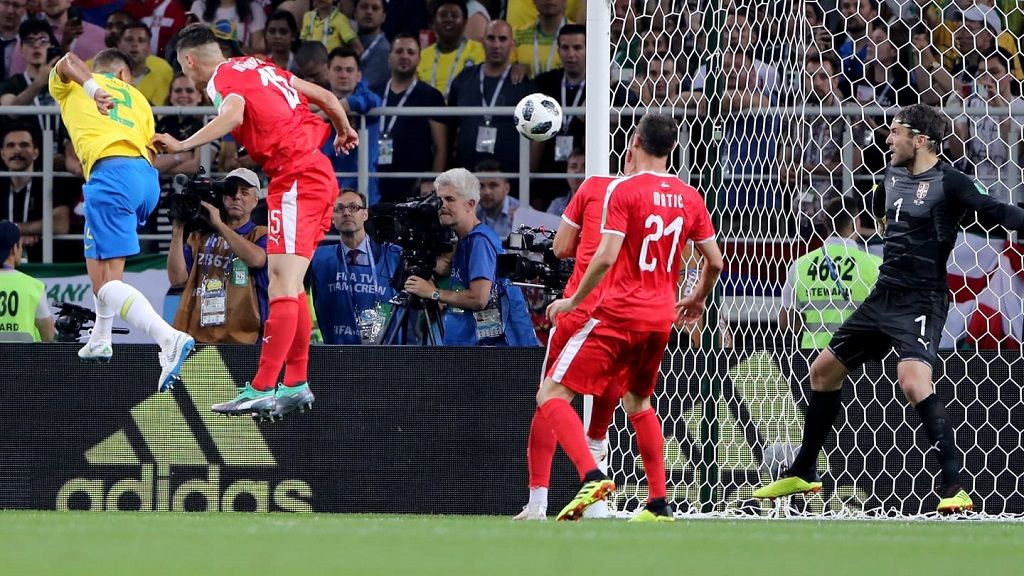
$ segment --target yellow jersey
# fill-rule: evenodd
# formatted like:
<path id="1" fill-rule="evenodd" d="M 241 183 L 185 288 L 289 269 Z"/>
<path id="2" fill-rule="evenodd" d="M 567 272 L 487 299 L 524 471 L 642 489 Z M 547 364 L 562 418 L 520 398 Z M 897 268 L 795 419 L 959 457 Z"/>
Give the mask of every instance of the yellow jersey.
<path id="1" fill-rule="evenodd" d="M 59 104 L 61 115 L 83 167 L 84 177 L 88 180 L 93 166 L 101 159 L 114 156 L 141 157 L 151 161 L 150 144 L 155 131 L 154 117 L 150 105 L 144 96 L 134 87 L 112 76 L 94 73 L 92 78 L 114 99 L 114 106 L 106 116 L 99 112 L 93 99 L 89 97 L 82 86 L 75 82 L 62 80 L 54 67 L 49 75 L 49 93 Z"/>
<path id="2" fill-rule="evenodd" d="M 447 53 L 438 51 L 436 41 L 421 52 L 421 60 L 417 70 L 418 79 L 433 86 L 446 97 L 456 76 L 465 68 L 483 64 L 486 58 L 484 48 L 479 42 L 463 38 L 456 50 Z"/>
<path id="3" fill-rule="evenodd" d="M 539 15 L 535 3 L 531 0 L 508 0 L 506 14 L 508 23 L 514 30 L 523 28 L 535 23 Z M 569 20 L 574 20 L 581 16 L 581 10 L 584 0 L 568 0 L 566 4 L 565 15 Z"/>

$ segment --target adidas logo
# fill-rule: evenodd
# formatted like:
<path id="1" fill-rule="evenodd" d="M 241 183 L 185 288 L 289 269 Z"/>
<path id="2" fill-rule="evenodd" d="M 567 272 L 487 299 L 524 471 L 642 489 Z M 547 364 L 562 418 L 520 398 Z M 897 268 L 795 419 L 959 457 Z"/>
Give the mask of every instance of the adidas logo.
<path id="1" fill-rule="evenodd" d="M 271 511 L 312 512 L 313 492 L 308 482 L 296 479 L 281 479 L 277 462 L 256 424 L 247 418 L 223 418 L 209 411 L 209 406 L 236 393 L 231 376 L 217 350 L 208 346 L 187 361 L 182 370 L 184 385 L 176 388 L 172 394 L 154 394 L 132 408 L 128 424 L 86 451 L 89 477 L 73 478 L 64 483 L 56 495 L 56 510 L 127 511 Z M 186 413 L 199 415 L 187 418 Z"/>

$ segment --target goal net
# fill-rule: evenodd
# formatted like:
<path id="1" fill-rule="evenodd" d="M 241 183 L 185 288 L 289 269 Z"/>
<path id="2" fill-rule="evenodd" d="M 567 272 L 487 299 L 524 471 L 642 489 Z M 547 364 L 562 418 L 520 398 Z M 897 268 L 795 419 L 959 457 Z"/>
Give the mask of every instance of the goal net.
<path id="1" fill-rule="evenodd" d="M 642 114 L 653 111 L 675 114 L 682 124 L 673 169 L 704 194 L 715 221 L 727 264 L 715 301 L 698 335 L 678 334 L 664 366 L 665 384 L 654 399 L 664 427 L 670 498 L 683 513 L 763 516 L 797 514 L 879 517 L 920 516 L 935 512 L 939 471 L 917 415 L 898 389 L 894 354 L 853 373 L 844 385 L 844 408 L 818 462 L 825 486 L 821 494 L 771 503 L 751 498 L 754 488 L 777 477 L 798 449 L 809 394 L 808 365 L 818 352 L 792 329 L 800 315 L 786 282 L 793 262 L 839 232 L 865 252 L 881 255 L 881 239 L 863 205 L 887 165 L 887 128 L 897 108 L 920 101 L 945 108 L 953 131 L 943 145 L 943 158 L 974 177 L 988 193 L 1008 202 L 1021 202 L 1022 60 L 1017 49 L 1024 16 L 1012 2 L 938 2 L 839 0 L 834 2 L 666 0 L 616 0 L 611 3 L 611 65 L 613 90 L 628 87 L 639 100 L 639 111 L 620 106 L 611 123 L 612 172 L 621 167 L 628 132 Z M 946 402 L 963 458 L 963 479 L 976 504 L 976 516 L 1024 518 L 1024 366 L 1019 349 L 1024 331 L 1024 249 L 1003 230 L 987 230 L 967 221 L 949 261 L 950 309 L 935 376 L 937 394 Z M 647 497 L 644 475 L 634 437 L 621 413 L 610 430 L 611 472 L 620 488 L 612 504 L 619 513 L 637 509 Z"/>

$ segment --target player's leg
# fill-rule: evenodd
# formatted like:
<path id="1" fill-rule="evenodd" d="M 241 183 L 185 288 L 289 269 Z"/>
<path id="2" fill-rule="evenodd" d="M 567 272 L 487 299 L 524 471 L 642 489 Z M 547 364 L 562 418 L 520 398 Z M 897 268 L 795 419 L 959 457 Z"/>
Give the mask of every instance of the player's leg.
<path id="1" fill-rule="evenodd" d="M 85 254 L 96 300 L 98 334 L 86 346 L 85 357 L 93 355 L 96 349 L 95 343 L 110 340 L 110 326 L 114 314 L 153 338 L 161 349 L 159 357 L 162 370 L 157 385 L 159 391 L 169 390 L 180 380 L 179 372 L 195 342 L 190 336 L 171 327 L 156 311 L 140 291 L 123 282 L 124 257 L 139 253 L 137 230 L 154 210 L 159 197 L 157 173 L 145 159 L 115 159 L 104 160 L 97 165 L 84 189 L 86 199 L 85 208 L 86 223 Z"/>
<path id="2" fill-rule="evenodd" d="M 520 513 L 515 516 L 513 520 L 546 520 L 546 514 L 552 463 L 557 444 L 557 440 L 550 426 L 537 406 L 533 415 L 528 436 L 527 449 L 528 481 L 529 500 Z M 560 323 L 564 329 L 553 326 L 549 333 L 548 343 L 541 371 L 540 380 L 542 384 L 547 373 L 547 369 L 557 358 L 564 346 L 571 322 L 564 319 Z"/>

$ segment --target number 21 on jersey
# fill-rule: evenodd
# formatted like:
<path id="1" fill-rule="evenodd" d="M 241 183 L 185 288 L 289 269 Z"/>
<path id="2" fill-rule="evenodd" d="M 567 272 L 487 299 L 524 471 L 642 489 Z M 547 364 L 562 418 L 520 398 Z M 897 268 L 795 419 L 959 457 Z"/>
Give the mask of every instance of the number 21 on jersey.
<path id="1" fill-rule="evenodd" d="M 640 251 L 639 264 L 640 269 L 647 272 L 654 271 L 658 265 L 658 258 L 651 253 L 651 243 L 659 243 L 662 239 L 671 237 L 671 246 L 668 259 L 665 265 L 667 271 L 671 271 L 683 225 L 683 217 L 679 216 L 674 219 L 666 226 L 662 217 L 656 214 L 652 214 L 647 217 L 645 224 L 645 230 L 646 234 Z"/>

